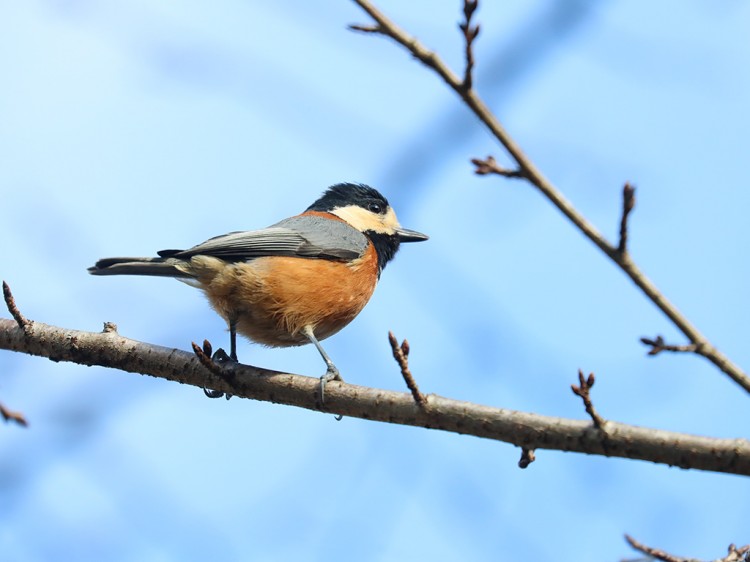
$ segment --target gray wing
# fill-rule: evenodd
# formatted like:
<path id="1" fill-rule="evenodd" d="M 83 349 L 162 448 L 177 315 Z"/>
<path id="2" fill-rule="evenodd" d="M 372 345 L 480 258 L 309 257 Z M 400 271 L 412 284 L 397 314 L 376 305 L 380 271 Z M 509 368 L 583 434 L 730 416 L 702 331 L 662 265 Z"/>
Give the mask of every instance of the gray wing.
<path id="1" fill-rule="evenodd" d="M 281 221 L 263 230 L 235 232 L 212 238 L 187 250 L 164 250 L 157 253 L 162 257 L 188 258 L 197 255 L 210 255 L 230 261 L 241 261 L 264 256 L 292 256 L 346 261 L 360 257 L 367 248 L 368 240 L 364 234 L 345 223 L 316 216 L 295 216 Z"/>

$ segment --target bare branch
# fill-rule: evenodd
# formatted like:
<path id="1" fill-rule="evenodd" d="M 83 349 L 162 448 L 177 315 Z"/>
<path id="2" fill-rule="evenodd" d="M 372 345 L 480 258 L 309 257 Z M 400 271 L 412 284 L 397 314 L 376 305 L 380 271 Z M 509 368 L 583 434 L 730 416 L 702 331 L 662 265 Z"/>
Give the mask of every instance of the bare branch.
<path id="1" fill-rule="evenodd" d="M 552 449 L 643 460 L 686 468 L 750 475 L 750 441 L 743 439 L 719 439 L 634 426 L 607 420 L 607 432 L 591 431 L 591 423 L 497 408 L 430 395 L 428 410 L 419 407 L 411 394 L 358 386 L 339 381 L 330 381 L 326 387 L 326 411 L 359 418 L 436 429 L 501 441 L 529 449 Z M 222 364 L 222 377 L 214 377 L 193 353 L 137 342 L 113 332 L 87 332 L 65 329 L 36 322 L 31 333 L 26 333 L 12 319 L 0 319 L 0 348 L 85 365 L 97 365 L 154 376 L 202 388 L 209 387 L 241 397 L 290 405 L 318 411 L 319 378 L 278 372 L 236 363 Z"/>
<path id="2" fill-rule="evenodd" d="M 0 414 L 6 423 L 7 422 L 12 421 L 24 427 L 28 427 L 28 423 L 22 413 L 10 410 L 0 403 Z"/>
<path id="3" fill-rule="evenodd" d="M 465 0 L 463 9 L 465 20 L 459 24 L 459 28 L 463 32 L 465 43 L 465 56 L 466 60 L 464 76 L 461 86 L 463 90 L 467 91 L 472 89 L 473 85 L 473 78 L 472 73 L 474 65 L 473 44 L 479 33 L 480 29 L 479 25 L 473 26 L 471 24 L 472 17 L 478 6 L 478 0 Z"/>
<path id="4" fill-rule="evenodd" d="M 626 534 L 625 538 L 631 547 L 655 560 L 666 562 L 700 562 L 699 560 L 691 558 L 686 558 L 670 554 L 663 550 L 648 546 L 638 541 L 632 537 Z M 742 547 L 738 548 L 733 544 L 729 544 L 727 556 L 713 561 L 714 562 L 747 562 L 750 558 L 750 544 Z"/>
<path id="5" fill-rule="evenodd" d="M 636 285 L 676 326 L 697 348 L 696 353 L 705 357 L 746 391 L 750 394 L 750 377 L 739 367 L 712 345 L 706 337 L 666 298 L 632 260 L 627 252 L 621 252 L 606 239 L 563 195 L 541 172 L 520 148 L 477 94 L 475 89 L 465 89 L 463 80 L 458 78 L 436 54 L 426 48 L 414 37 L 405 32 L 373 6 L 369 0 L 354 0 L 378 25 L 379 33 L 389 37 L 407 49 L 416 59 L 439 75 L 444 82 L 459 95 L 464 102 L 503 146 L 518 166 L 519 173 L 540 191 L 554 206 L 619 267 Z"/>
<path id="6" fill-rule="evenodd" d="M 483 175 L 494 174 L 510 178 L 523 178 L 524 174 L 521 169 L 511 170 L 501 167 L 497 162 L 494 157 L 490 155 L 485 159 L 474 158 L 470 160 L 475 166 L 475 175 Z"/>
<path id="7" fill-rule="evenodd" d="M 627 251 L 628 225 L 628 221 L 629 215 L 632 211 L 635 205 L 635 188 L 628 183 L 625 183 L 623 190 L 623 205 L 620 226 L 620 238 L 618 246 L 618 251 L 621 255 Z"/>
<path id="8" fill-rule="evenodd" d="M 408 357 L 410 348 L 407 340 L 404 340 L 400 346 L 393 332 L 389 332 L 389 340 L 394 358 L 400 367 L 402 375 L 416 403 L 422 408 L 427 407 L 427 398 L 420 392 L 415 380 L 409 369 L 408 362 Z"/>
<path id="9" fill-rule="evenodd" d="M 370 15 L 377 24 L 378 33 L 393 39 L 407 48 L 413 56 L 429 67 L 435 70 L 448 84 L 452 88 L 465 96 L 474 90 L 464 90 L 463 81 L 456 76 L 436 55 L 425 47 L 414 38 L 403 31 L 397 25 L 387 18 L 367 0 L 354 0 L 362 9 Z"/>
<path id="10" fill-rule="evenodd" d="M 678 345 L 666 344 L 664 339 L 660 334 L 654 339 L 643 337 L 639 339 L 643 344 L 652 347 L 648 352 L 648 355 L 656 355 L 663 351 L 682 353 L 698 353 L 698 346 L 695 344 L 690 344 Z"/>
<path id="11" fill-rule="evenodd" d="M 589 374 L 588 378 L 584 377 L 583 372 L 579 369 L 578 374 L 580 386 L 571 385 L 572 392 L 580 397 L 581 397 L 584 403 L 586 411 L 592 419 L 595 427 L 599 429 L 603 428 L 605 421 L 597 412 L 594 407 L 590 395 L 590 390 L 593 386 L 595 382 L 595 377 L 593 373 Z"/>
<path id="12" fill-rule="evenodd" d="M 664 562 L 698 562 L 696 561 L 691 561 L 685 558 L 675 556 L 658 549 L 644 545 L 630 536 L 626 534 L 625 538 L 631 547 L 656 560 Z"/>

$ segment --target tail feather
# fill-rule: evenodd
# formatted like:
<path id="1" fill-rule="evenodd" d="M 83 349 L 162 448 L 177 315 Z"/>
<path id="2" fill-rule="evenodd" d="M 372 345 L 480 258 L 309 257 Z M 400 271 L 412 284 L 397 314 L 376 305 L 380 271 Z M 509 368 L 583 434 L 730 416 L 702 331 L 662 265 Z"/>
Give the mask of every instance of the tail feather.
<path id="1" fill-rule="evenodd" d="M 88 268 L 88 272 L 93 275 L 136 275 L 170 277 L 186 279 L 192 276 L 180 270 L 177 266 L 185 261 L 173 258 L 152 258 L 120 257 L 118 258 L 107 258 L 101 259 L 93 266 Z"/>

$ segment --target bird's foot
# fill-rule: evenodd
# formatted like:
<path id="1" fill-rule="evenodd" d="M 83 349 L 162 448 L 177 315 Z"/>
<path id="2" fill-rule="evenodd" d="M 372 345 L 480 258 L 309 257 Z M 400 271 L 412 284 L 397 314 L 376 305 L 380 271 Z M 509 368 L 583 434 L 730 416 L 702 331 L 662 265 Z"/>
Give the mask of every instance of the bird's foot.
<path id="1" fill-rule="evenodd" d="M 238 360 L 236 356 L 231 356 L 226 353 L 223 348 L 219 348 L 211 357 L 212 361 L 220 364 L 225 363 L 238 363 Z"/>
<path id="2" fill-rule="evenodd" d="M 320 377 L 320 395 L 321 405 L 323 405 L 325 401 L 325 387 L 328 382 L 333 381 L 344 381 L 340 374 L 338 370 L 334 365 L 330 364 L 328 367 L 326 374 Z M 339 421 L 344 417 L 341 415 L 335 415 L 335 419 Z"/>
<path id="3" fill-rule="evenodd" d="M 205 340 L 202 348 L 193 343 L 193 347 L 194 351 L 203 365 L 209 369 L 213 374 L 228 381 L 230 377 L 225 371 L 223 367 L 238 363 L 235 352 L 230 357 L 223 349 L 219 349 L 211 356 L 212 348 L 211 343 Z M 210 398 L 220 398 L 225 395 L 227 400 L 231 398 L 232 394 L 206 388 L 203 388 L 204 394 Z"/>

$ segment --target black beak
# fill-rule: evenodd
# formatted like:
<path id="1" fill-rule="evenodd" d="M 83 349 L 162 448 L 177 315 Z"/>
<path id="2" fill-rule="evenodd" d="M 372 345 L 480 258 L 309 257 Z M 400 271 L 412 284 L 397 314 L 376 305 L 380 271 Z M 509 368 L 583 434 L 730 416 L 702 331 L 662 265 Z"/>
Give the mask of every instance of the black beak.
<path id="1" fill-rule="evenodd" d="M 429 237 L 426 235 L 416 231 L 402 228 L 400 228 L 395 232 L 398 236 L 400 242 L 415 242 L 428 240 Z"/>

